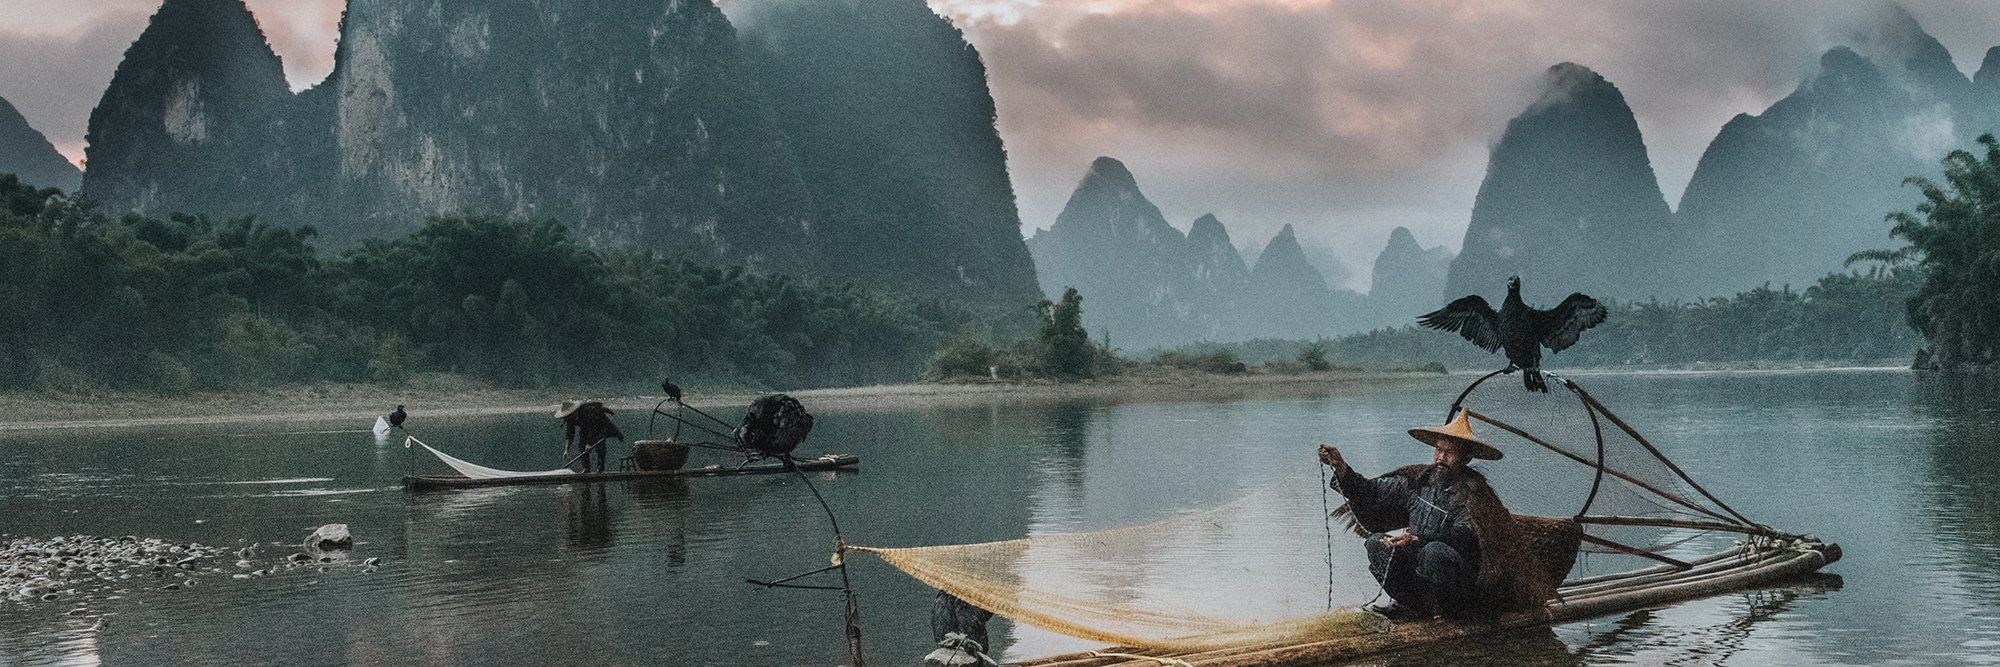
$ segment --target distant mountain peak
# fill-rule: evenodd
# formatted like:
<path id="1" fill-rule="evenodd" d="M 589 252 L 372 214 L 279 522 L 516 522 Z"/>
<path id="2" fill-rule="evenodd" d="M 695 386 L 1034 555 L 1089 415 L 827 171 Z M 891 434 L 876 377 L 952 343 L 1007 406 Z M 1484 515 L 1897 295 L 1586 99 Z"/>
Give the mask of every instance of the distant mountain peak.
<path id="1" fill-rule="evenodd" d="M 1571 103 L 1579 94 L 1609 86 L 1609 82 L 1603 77 L 1589 68 L 1573 62 L 1566 61 L 1550 67 L 1544 73 L 1540 96 L 1530 108 L 1530 112 L 1554 106 Z"/>
<path id="2" fill-rule="evenodd" d="M 1222 223 L 1212 214 L 1204 214 L 1194 221 L 1188 235 L 1189 241 L 1199 241 L 1205 244 L 1219 241 L 1225 245 L 1229 244 L 1229 235 Z"/>
<path id="3" fill-rule="evenodd" d="M 58 152 L 42 133 L 34 129 L 12 104 L 0 97 L 0 173 L 14 173 L 21 182 L 38 187 L 52 187 L 74 193 L 81 182 L 81 172 Z"/>
<path id="4" fill-rule="evenodd" d="M 1966 78 L 1956 67 L 1948 50 L 1936 39 L 1924 30 L 1920 23 L 1901 5 L 1891 2 L 1880 5 L 1869 23 L 1849 36 L 1849 41 L 1860 54 L 1882 67 L 1927 86 L 1958 88 L 1966 84 Z"/>
<path id="5" fill-rule="evenodd" d="M 1251 273 L 1254 280 L 1269 287 L 1296 289 L 1302 288 L 1321 290 L 1328 289 L 1324 274 L 1310 262 L 1297 238 L 1293 226 L 1287 223 L 1264 247 Z"/>
<path id="6" fill-rule="evenodd" d="M 1388 242 L 1390 246 L 1406 246 L 1421 249 L 1413 234 L 1407 227 L 1401 226 L 1397 226 L 1392 231 Z"/>
<path id="7" fill-rule="evenodd" d="M 1670 225 L 1670 212 L 1659 189 L 1636 117 L 1616 86 L 1586 67 L 1565 61 L 1545 70 L 1539 99 L 1509 122 L 1492 152 L 1461 247 L 1450 270 L 1448 286 L 1453 293 L 1486 293 L 1512 275 L 1520 275 L 1529 289 L 1560 294 L 1578 290 L 1619 298 L 1646 297 L 1656 286 L 1643 277 L 1658 266 L 1659 249 Z"/>
<path id="8" fill-rule="evenodd" d="M 1119 160 L 1106 156 L 1100 156 L 1093 161 L 1085 177 L 1085 181 L 1096 180 L 1101 181 L 1110 186 L 1125 189 L 1137 189 L 1136 179 L 1126 166 Z"/>
<path id="9" fill-rule="evenodd" d="M 1980 66 L 1973 79 L 1975 85 L 1981 88 L 1993 88 L 2000 87 L 2000 46 L 1995 46 L 1987 50 Z"/>

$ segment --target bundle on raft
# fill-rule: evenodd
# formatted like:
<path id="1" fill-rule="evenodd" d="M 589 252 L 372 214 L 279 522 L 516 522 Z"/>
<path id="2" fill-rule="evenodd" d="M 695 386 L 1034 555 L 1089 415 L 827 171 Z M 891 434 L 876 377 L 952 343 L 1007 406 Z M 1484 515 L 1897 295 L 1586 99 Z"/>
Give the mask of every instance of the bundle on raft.
<path id="1" fill-rule="evenodd" d="M 1840 559 L 1839 546 L 1753 522 L 1697 483 L 1659 449 L 1572 381 L 1557 378 L 1568 391 L 1548 394 L 1496 389 L 1476 392 L 1489 376 L 1472 384 L 1453 405 L 1479 422 L 1481 435 L 1506 452 L 1506 460 L 1484 472 L 1511 509 L 1559 516 L 1513 515 L 1528 552 L 1508 555 L 1513 566 L 1541 568 L 1562 585 L 1541 606 L 1514 607 L 1478 620 L 1439 619 L 1392 623 L 1361 607 L 1379 592 L 1353 535 L 1332 536 L 1322 554 L 1300 534 L 1271 536 L 1267 531 L 1323 528 L 1303 498 L 1247 498 L 1213 511 L 1117 530 L 1041 536 L 991 543 L 886 549 L 849 547 L 876 555 L 922 582 L 1020 624 L 1112 646 L 1016 663 L 1039 667 L 1316 665 L 1374 655 L 1477 634 L 1573 621 L 1770 584 L 1804 576 Z M 1194 609 L 1218 601 L 1250 609 L 1251 618 Z M 1316 577 L 1325 578 L 1324 607 L 1302 599 Z M 1190 585 L 1192 590 L 1161 592 L 1175 585 Z"/>

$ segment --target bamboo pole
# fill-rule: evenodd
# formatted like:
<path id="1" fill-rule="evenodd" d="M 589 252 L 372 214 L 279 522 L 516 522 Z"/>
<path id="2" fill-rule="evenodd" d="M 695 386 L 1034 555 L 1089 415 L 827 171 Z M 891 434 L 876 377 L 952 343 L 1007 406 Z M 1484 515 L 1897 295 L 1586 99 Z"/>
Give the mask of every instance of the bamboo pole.
<path id="1" fill-rule="evenodd" d="M 1757 536 L 1782 538 L 1787 536 L 1763 525 L 1728 522 L 1723 523 L 1661 518 L 1585 515 L 1572 518 L 1579 523 L 1609 525 L 1665 527 L 1734 532 Z"/>
<path id="2" fill-rule="evenodd" d="M 1673 571 L 1677 569 L 1666 565 L 1659 565 L 1643 568 L 1574 579 L 1563 582 L 1558 591 L 1559 595 L 1565 589 L 1591 585 L 1621 579 Z M 1732 548 L 1689 561 L 1687 562 L 1699 566 L 1744 552 L 1748 545 L 1739 544 Z"/>
<path id="3" fill-rule="evenodd" d="M 1653 560 L 1684 570 L 1694 567 L 1687 562 L 1613 541 L 1593 536 L 1586 533 L 1578 535 L 1582 541 L 1613 549 L 1622 554 L 1636 556 Z"/>

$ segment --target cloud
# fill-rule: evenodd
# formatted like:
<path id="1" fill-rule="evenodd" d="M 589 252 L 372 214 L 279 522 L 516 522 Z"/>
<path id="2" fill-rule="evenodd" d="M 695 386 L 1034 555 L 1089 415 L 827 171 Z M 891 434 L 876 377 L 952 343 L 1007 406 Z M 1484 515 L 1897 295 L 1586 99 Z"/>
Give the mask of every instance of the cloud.
<path id="1" fill-rule="evenodd" d="M 1169 218 L 1182 226 L 1204 212 L 1216 212 L 1239 240 L 1266 238 L 1284 224 L 1338 248 L 1348 263 L 1367 267 L 1395 225 L 1409 226 L 1425 245 L 1459 245 L 1489 149 L 1508 120 L 1532 103 L 1543 70 L 1569 60 L 1595 70 L 1620 87 L 1634 109 L 1670 203 L 1676 202 L 1707 143 L 1732 115 L 1759 112 L 1794 89 L 1825 50 L 1882 14 L 1879 2 L 1830 2 L 1770 6 L 1718 1 L 1628 3 L 1402 0 L 932 0 L 932 6 L 961 26 L 987 62 L 1026 227 L 1050 225 L 1091 158 L 1107 154 L 1125 161 Z M 1910 12 L 1951 47 L 1960 62 L 1975 66 L 2000 19 L 2000 9 L 1972 3 L 1925 3 Z"/>
<path id="2" fill-rule="evenodd" d="M 1885 4 L 1871 0 L 1757 4 L 1718 0 L 1613 3 L 1566 0 L 927 0 L 962 28 L 986 59 L 1026 228 L 1049 225 L 1093 157 L 1110 154 L 1125 161 L 1170 219 L 1183 227 L 1202 213 L 1217 213 L 1238 241 L 1265 241 L 1284 224 L 1294 224 L 1305 241 L 1333 246 L 1361 276 L 1395 225 L 1410 227 L 1423 245 L 1459 246 L 1490 148 L 1507 121 L 1533 101 L 1542 71 L 1559 61 L 1582 63 L 1618 85 L 1635 111 L 1669 202 L 1674 204 L 1707 143 L 1733 114 L 1758 113 L 1796 87 L 1826 48 L 1864 38 L 1866 25 L 1881 23 Z M 0 92 L 69 155 L 80 157 L 86 120 L 119 60 L 160 0 L 11 0 L 0 30 Z M 330 70 L 342 0 L 249 0 L 296 90 L 318 82 Z M 1973 69 L 2000 34 L 2000 4 L 1961 0 L 1909 3 L 1908 13 L 1949 48 L 1962 71 Z"/>
<path id="3" fill-rule="evenodd" d="M 149 8 L 100 8 L 86 20 L 79 20 L 71 29 L 61 32 L 27 32 L 27 26 L 0 25 L 0 71 L 0 95 L 14 104 L 35 128 L 41 131 L 72 161 L 80 161 L 89 114 L 110 81 L 123 52 L 145 27 Z"/>

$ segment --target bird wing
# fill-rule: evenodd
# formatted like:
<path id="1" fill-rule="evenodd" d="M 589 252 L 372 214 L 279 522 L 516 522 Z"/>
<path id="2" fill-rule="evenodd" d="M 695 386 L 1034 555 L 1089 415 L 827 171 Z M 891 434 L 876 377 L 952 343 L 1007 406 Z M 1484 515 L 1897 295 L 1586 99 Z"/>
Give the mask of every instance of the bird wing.
<path id="1" fill-rule="evenodd" d="M 1559 352 L 1575 344 L 1583 331 L 1603 322 L 1608 314 L 1606 309 L 1598 300 L 1581 293 L 1573 293 L 1554 309 L 1535 312 L 1537 331 L 1540 343 L 1554 352 Z"/>
<path id="2" fill-rule="evenodd" d="M 1481 296 L 1474 295 L 1460 298 L 1439 310 L 1420 316 L 1417 321 L 1421 326 L 1458 333 L 1469 341 L 1489 352 L 1496 351 L 1501 345 L 1498 315 Z"/>

